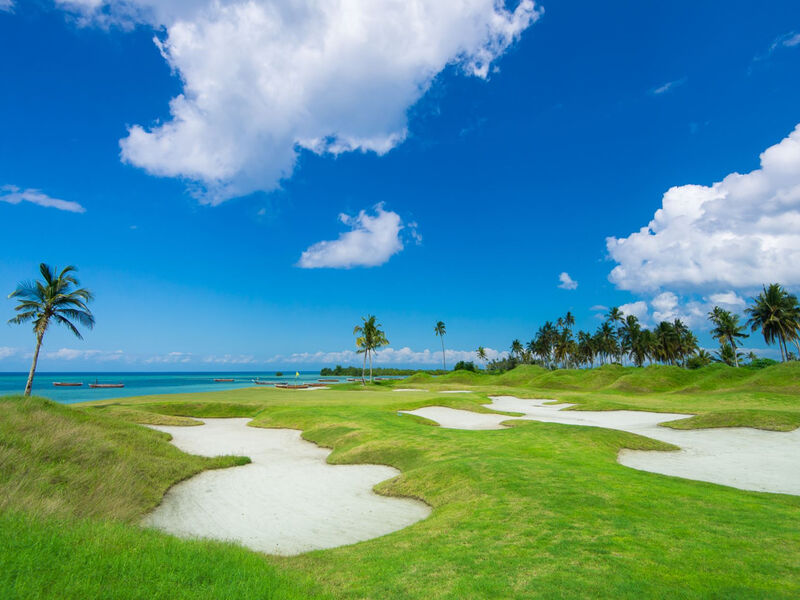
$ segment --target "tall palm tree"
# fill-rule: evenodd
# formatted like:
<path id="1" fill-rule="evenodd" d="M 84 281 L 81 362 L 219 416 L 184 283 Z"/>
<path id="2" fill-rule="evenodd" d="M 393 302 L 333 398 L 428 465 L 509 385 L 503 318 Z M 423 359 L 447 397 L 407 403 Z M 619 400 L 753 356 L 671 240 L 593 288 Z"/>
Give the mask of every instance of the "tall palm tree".
<path id="1" fill-rule="evenodd" d="M 487 360 L 487 356 L 485 348 L 483 346 L 479 346 L 476 352 L 478 360 L 485 363 Z"/>
<path id="2" fill-rule="evenodd" d="M 51 322 L 63 325 L 81 340 L 82 336 L 77 327 L 79 325 L 90 329 L 94 327 L 95 320 L 87 305 L 93 298 L 92 292 L 84 288 L 79 288 L 79 282 L 73 274 L 78 270 L 73 266 L 68 266 L 59 272 L 45 263 L 40 263 L 40 270 L 42 280 L 21 282 L 8 297 L 20 300 L 15 309 L 18 314 L 9 320 L 9 324 L 19 324 L 33 321 L 33 330 L 36 337 L 36 344 L 31 367 L 24 392 L 25 396 L 30 396 L 43 338 Z"/>
<path id="3" fill-rule="evenodd" d="M 745 325 L 739 322 L 739 315 L 733 314 L 716 305 L 713 310 L 707 316 L 714 326 L 710 333 L 713 337 L 719 341 L 722 346 L 729 343 L 732 351 L 730 354 L 733 360 L 733 366 L 738 367 L 738 356 L 736 343 L 737 339 L 749 337 L 744 333 Z"/>
<path id="4" fill-rule="evenodd" d="M 521 360 L 524 348 L 522 344 L 519 339 L 512 340 L 511 349 L 511 354 L 517 356 Z"/>
<path id="5" fill-rule="evenodd" d="M 365 379 L 365 374 L 367 358 L 369 359 L 370 381 L 373 382 L 373 366 L 372 362 L 374 351 L 390 343 L 381 329 L 382 325 L 378 323 L 374 314 L 367 317 L 362 317 L 363 324 L 354 328 L 354 334 L 358 336 L 356 342 L 357 347 L 359 348 L 358 353 L 362 353 L 365 355 L 362 370 L 362 383 Z"/>
<path id="6" fill-rule="evenodd" d="M 612 324 L 617 322 L 622 323 L 624 319 L 624 313 L 617 307 L 612 307 L 609 311 L 606 316 L 607 321 Z"/>
<path id="7" fill-rule="evenodd" d="M 575 319 L 573 314 L 569 311 L 568 311 L 564 317 L 564 326 L 569 329 L 573 327 L 575 323 Z"/>
<path id="8" fill-rule="evenodd" d="M 446 327 L 444 321 L 438 321 L 435 326 L 434 330 L 436 335 L 440 337 L 442 346 L 442 350 L 443 370 L 446 370 L 445 353 L 444 341 L 444 337 L 446 333 Z"/>
<path id="9" fill-rule="evenodd" d="M 796 296 L 789 294 L 780 284 L 775 283 L 763 287 L 762 293 L 751 299 L 753 304 L 744 310 L 749 318 L 747 322 L 753 332 L 760 329 L 766 343 L 770 345 L 777 341 L 779 346 L 782 360 L 788 360 L 787 340 L 794 341 L 800 352 L 800 307 Z"/>

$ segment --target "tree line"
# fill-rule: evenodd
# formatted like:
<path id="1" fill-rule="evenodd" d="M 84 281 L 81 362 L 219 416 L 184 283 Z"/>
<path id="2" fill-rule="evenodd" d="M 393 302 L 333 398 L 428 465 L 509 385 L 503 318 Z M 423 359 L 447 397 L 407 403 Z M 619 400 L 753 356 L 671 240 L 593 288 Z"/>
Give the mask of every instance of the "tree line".
<path id="1" fill-rule="evenodd" d="M 518 339 L 512 340 L 509 357 L 488 361 L 485 348 L 479 347 L 475 355 L 491 370 L 507 370 L 519 364 L 538 364 L 548 369 L 565 368 L 587 368 L 610 363 L 621 363 L 626 360 L 637 366 L 656 363 L 696 368 L 718 361 L 737 367 L 745 357 L 739 350 L 741 341 L 749 336 L 747 327 L 751 333 L 760 332 L 768 345 L 778 344 L 782 361 L 795 360 L 800 353 L 800 305 L 796 296 L 787 292 L 779 283 L 763 286 L 762 292 L 752 299 L 744 311 L 748 321 L 742 322 L 740 316 L 716 305 L 707 315 L 712 327 L 710 334 L 721 344 L 713 355 L 699 346 L 698 338 L 682 320 L 662 321 L 651 329 L 646 328 L 635 315 L 625 315 L 618 306 L 611 308 L 595 332 L 573 331 L 575 320 L 570 312 L 554 321 L 548 321 L 539 328 L 533 338 L 526 344 Z M 748 356 L 751 362 L 759 360 L 752 351 Z M 795 345 L 798 355 L 790 351 L 789 344 Z"/>

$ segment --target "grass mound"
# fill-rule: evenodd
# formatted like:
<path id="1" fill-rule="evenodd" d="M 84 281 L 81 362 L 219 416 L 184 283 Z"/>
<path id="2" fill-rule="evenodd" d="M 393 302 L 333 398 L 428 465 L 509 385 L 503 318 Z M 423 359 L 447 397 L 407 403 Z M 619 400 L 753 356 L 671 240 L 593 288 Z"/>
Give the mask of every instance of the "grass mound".
<path id="1" fill-rule="evenodd" d="M 662 426 L 680 430 L 728 427 L 750 427 L 773 431 L 791 431 L 800 426 L 800 412 L 779 411 L 741 410 L 732 410 L 700 414 L 686 419 L 663 423 Z"/>
<path id="2" fill-rule="evenodd" d="M 21 508 L 32 513 L 65 516 L 99 516 L 129 521 L 137 518 L 160 502 L 163 495 L 171 485 L 204 469 L 245 464 L 249 459 L 238 457 L 206 458 L 184 454 L 168 443 L 168 436 L 97 412 L 72 408 L 39 398 L 0 397 L 0 509 Z"/>
<path id="3" fill-rule="evenodd" d="M 423 383 L 431 381 L 434 377 L 427 373 L 416 373 L 400 381 L 406 383 Z"/>

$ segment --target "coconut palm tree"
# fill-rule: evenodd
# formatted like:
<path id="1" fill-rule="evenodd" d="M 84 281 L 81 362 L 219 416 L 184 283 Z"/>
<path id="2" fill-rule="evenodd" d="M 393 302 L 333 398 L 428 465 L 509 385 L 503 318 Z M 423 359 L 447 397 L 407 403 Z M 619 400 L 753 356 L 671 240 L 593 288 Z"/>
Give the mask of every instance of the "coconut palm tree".
<path id="1" fill-rule="evenodd" d="M 617 307 L 612 307 L 609 311 L 606 316 L 607 321 L 612 324 L 617 322 L 622 323 L 624 319 L 624 313 Z"/>
<path id="2" fill-rule="evenodd" d="M 751 299 L 753 304 L 744 310 L 749 318 L 747 322 L 753 332 L 760 329 L 766 343 L 770 345 L 777 341 L 779 346 L 782 360 L 787 360 L 789 354 L 786 341 L 794 341 L 800 351 L 800 307 L 796 296 L 789 294 L 780 284 L 775 283 L 763 287 L 762 293 Z"/>
<path id="3" fill-rule="evenodd" d="M 354 328 L 354 334 L 358 336 L 356 340 L 356 344 L 359 349 L 358 353 L 364 353 L 364 365 L 362 368 L 362 383 L 365 379 L 365 374 L 367 358 L 369 359 L 370 381 L 373 382 L 373 363 L 372 363 L 374 351 L 390 343 L 381 329 L 382 325 L 378 323 L 374 315 L 368 315 L 368 317 L 362 317 L 363 324 Z"/>
<path id="4" fill-rule="evenodd" d="M 569 310 L 564 317 L 564 326 L 569 329 L 570 329 L 574 326 L 575 322 L 574 314 L 573 316 Z"/>
<path id="5" fill-rule="evenodd" d="M 738 367 L 738 354 L 736 350 L 736 343 L 737 339 L 742 339 L 749 336 L 744 332 L 745 325 L 739 323 L 739 315 L 733 314 L 716 305 L 713 310 L 707 316 L 714 326 L 710 333 L 713 337 L 719 341 L 722 346 L 729 344 L 732 350 L 730 354 L 733 360 L 733 366 Z"/>
<path id="6" fill-rule="evenodd" d="M 10 294 L 9 298 L 18 299 L 19 303 L 15 308 L 18 314 L 9 320 L 9 324 L 19 324 L 33 321 L 33 330 L 36 337 L 36 344 L 31 367 L 24 392 L 25 396 L 30 396 L 43 338 L 51 322 L 64 326 L 81 340 L 82 336 L 77 327 L 78 325 L 91 329 L 96 322 L 87 305 L 94 297 L 89 290 L 79 287 L 79 281 L 74 275 L 78 268 L 69 265 L 59 272 L 45 263 L 40 263 L 40 270 L 42 280 L 21 282 L 15 291 Z"/>
<path id="7" fill-rule="evenodd" d="M 479 346 L 476 352 L 478 360 L 485 363 L 487 360 L 487 356 L 485 348 L 483 346 Z"/>
<path id="8" fill-rule="evenodd" d="M 445 353 L 444 341 L 444 337 L 446 333 L 446 327 L 444 321 L 438 321 L 435 326 L 434 330 L 436 335 L 440 337 L 442 346 L 442 350 L 443 370 L 446 370 Z"/>
<path id="9" fill-rule="evenodd" d="M 521 360 L 524 349 L 522 344 L 519 339 L 513 340 L 510 348 L 512 357 L 515 355 Z"/>

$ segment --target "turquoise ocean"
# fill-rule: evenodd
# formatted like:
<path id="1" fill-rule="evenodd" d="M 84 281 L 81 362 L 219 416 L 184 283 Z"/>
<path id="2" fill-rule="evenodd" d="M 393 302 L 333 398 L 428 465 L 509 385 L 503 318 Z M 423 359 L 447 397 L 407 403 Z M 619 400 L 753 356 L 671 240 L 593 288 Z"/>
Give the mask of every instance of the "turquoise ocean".
<path id="1" fill-rule="evenodd" d="M 295 377 L 295 371 L 289 372 L 284 371 L 282 377 L 277 377 L 274 371 L 254 372 L 126 372 L 80 373 L 38 372 L 35 377 L 32 393 L 62 403 L 73 403 L 135 396 L 178 393 L 193 393 L 228 390 L 250 387 L 255 387 L 253 380 L 257 378 L 263 381 L 280 381 L 293 384 L 315 382 L 320 378 L 319 371 L 301 371 L 299 377 Z M 0 395 L 19 394 L 23 393 L 28 373 L 0 373 Z M 87 384 L 96 383 L 125 383 L 125 388 L 90 389 Z M 54 387 L 52 382 L 80 382 L 84 384 L 80 387 Z M 234 379 L 234 382 L 215 382 L 214 379 Z M 340 377 L 339 382 L 346 382 L 346 377 Z"/>

